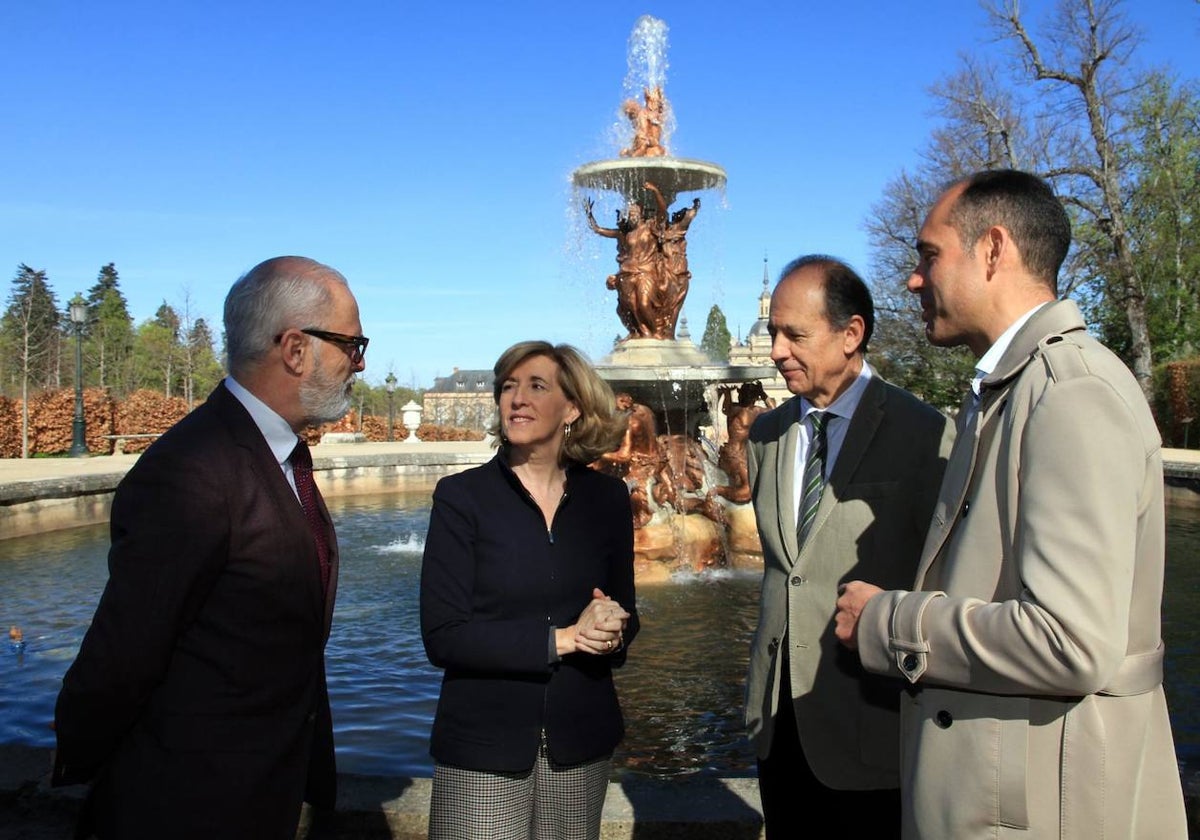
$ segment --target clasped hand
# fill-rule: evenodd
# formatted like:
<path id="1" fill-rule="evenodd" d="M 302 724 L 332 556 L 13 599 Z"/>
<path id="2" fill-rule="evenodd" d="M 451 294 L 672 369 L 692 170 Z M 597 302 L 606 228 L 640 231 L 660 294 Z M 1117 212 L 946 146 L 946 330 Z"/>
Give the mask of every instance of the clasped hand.
<path id="1" fill-rule="evenodd" d="M 576 652 L 596 654 L 608 654 L 620 650 L 624 645 L 623 632 L 630 615 L 619 603 L 607 596 L 598 588 L 594 588 L 591 602 L 584 608 L 574 626 L 574 643 Z"/>

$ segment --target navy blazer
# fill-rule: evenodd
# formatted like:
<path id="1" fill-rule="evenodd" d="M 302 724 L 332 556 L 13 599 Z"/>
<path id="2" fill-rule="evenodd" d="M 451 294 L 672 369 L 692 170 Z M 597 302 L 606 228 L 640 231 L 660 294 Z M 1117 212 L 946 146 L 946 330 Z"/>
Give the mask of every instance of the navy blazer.
<path id="1" fill-rule="evenodd" d="M 517 772 L 532 768 L 544 728 L 551 757 L 559 764 L 573 764 L 609 755 L 624 734 L 611 668 L 620 665 L 638 629 L 633 576 L 633 526 L 628 490 L 622 481 L 577 464 L 568 468 L 565 492 L 549 531 L 539 508 L 506 463 L 501 453 L 487 464 L 441 480 L 435 490 L 421 576 L 421 619 L 424 644 L 431 663 L 445 671 L 431 739 L 431 755 L 441 763 L 474 770 Z M 632 614 L 624 633 L 625 649 L 611 655 L 573 654 L 551 663 L 550 628 L 571 626 L 590 601 L 596 586 Z"/>
<path id="2" fill-rule="evenodd" d="M 332 808 L 336 785 L 331 720 L 324 672 L 324 650 L 332 616 L 337 570 L 336 540 L 332 548 L 329 592 L 323 595 L 315 544 L 299 503 L 251 416 L 222 384 L 206 401 L 152 445 L 118 486 L 112 507 L 109 579 L 76 661 L 66 673 L 56 707 L 56 785 L 95 780 L 80 826 L 105 838 L 293 838 L 303 800 Z"/>

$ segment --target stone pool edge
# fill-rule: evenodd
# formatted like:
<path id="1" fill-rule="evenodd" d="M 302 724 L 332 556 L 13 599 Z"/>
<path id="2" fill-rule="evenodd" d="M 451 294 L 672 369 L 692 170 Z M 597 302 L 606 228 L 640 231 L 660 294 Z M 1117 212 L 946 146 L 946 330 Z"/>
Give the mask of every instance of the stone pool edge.
<path id="1" fill-rule="evenodd" d="M 686 776 L 659 778 L 631 776 L 610 782 L 602 819 L 601 840 L 757 840 L 763 836 L 757 782 L 755 778 L 717 778 Z M 423 840 L 427 837 L 428 811 L 431 782 L 429 778 L 380 777 L 340 774 L 337 813 L 316 821 L 306 808 L 296 840 Z M 83 785 L 57 789 L 49 787 L 51 749 L 14 745 L 0 745 L 0 835 L 40 840 L 67 836 L 85 792 Z M 1183 779 L 1189 823 L 1189 839 L 1200 840 L 1200 777 Z"/>
<path id="2" fill-rule="evenodd" d="M 756 779 L 681 777 L 659 779 L 628 777 L 610 782 L 602 819 L 601 840 L 676 840 L 756 840 L 762 836 L 762 822 Z M 317 821 L 306 807 L 296 840 L 377 840 L 424 840 L 427 836 L 430 778 L 378 777 L 340 774 L 337 813 Z M 87 788 L 82 785 L 55 789 L 49 786 L 50 749 L 15 745 L 0 745 L 0 837 L 35 838 L 67 837 Z"/>
<path id="3" fill-rule="evenodd" d="M 0 539 L 28 535 L 106 522 L 116 485 L 137 460 L 137 454 L 83 458 L 24 459 L 0 459 Z M 439 478 L 487 462 L 495 451 L 484 442 L 392 443 L 321 444 L 313 448 L 315 474 L 323 494 L 328 497 L 401 492 L 431 492 Z M 1200 508 L 1200 450 L 1163 450 L 1167 503 Z"/>

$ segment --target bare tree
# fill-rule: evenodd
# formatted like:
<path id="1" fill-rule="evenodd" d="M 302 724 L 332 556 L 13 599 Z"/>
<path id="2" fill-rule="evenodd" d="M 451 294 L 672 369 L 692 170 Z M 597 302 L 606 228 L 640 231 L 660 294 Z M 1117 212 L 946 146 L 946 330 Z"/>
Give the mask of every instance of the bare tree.
<path id="1" fill-rule="evenodd" d="M 937 406 L 947 410 L 956 408 L 966 387 L 972 368 L 969 355 L 961 351 L 948 351 L 932 346 L 927 340 L 918 300 L 906 290 L 906 283 L 916 263 L 915 242 L 924 218 L 940 190 L 940 181 L 927 170 L 914 173 L 904 171 L 885 187 L 883 198 L 874 205 L 865 226 L 873 250 L 869 275 L 875 307 L 876 324 L 870 347 L 870 361 L 884 377 Z"/>
<path id="2" fill-rule="evenodd" d="M 998 83 L 994 67 L 979 60 L 965 58 L 961 70 L 931 89 L 942 123 L 933 131 L 918 168 L 904 171 L 885 187 L 882 199 L 873 206 L 865 225 L 872 248 L 870 276 L 877 317 L 876 333 L 872 341 L 872 361 L 884 376 L 945 410 L 957 407 L 974 367 L 966 350 L 946 351 L 928 344 L 918 302 L 904 287 L 917 261 L 915 245 L 919 229 L 936 198 L 950 182 L 982 169 L 1026 166 L 1039 157 L 1042 148 L 1029 136 L 1019 100 Z"/>
<path id="3" fill-rule="evenodd" d="M 1093 262 L 1105 264 L 1106 295 L 1122 309 L 1129 333 L 1128 362 L 1144 391 L 1150 396 L 1152 351 L 1146 313 L 1146 290 L 1135 262 L 1124 199 L 1128 193 L 1121 177 L 1133 88 L 1127 68 L 1140 36 L 1121 14 L 1119 0 L 1061 0 L 1039 39 L 1034 37 L 1022 17 L 1019 0 L 1005 0 L 985 7 L 999 36 L 1015 47 L 1018 59 L 1030 78 L 1043 86 L 1048 98 L 1045 114 L 1054 124 L 1051 164 L 1041 173 L 1054 181 L 1062 199 L 1079 210 L 1099 235 L 1089 244 L 1104 251 L 1093 255 Z"/>

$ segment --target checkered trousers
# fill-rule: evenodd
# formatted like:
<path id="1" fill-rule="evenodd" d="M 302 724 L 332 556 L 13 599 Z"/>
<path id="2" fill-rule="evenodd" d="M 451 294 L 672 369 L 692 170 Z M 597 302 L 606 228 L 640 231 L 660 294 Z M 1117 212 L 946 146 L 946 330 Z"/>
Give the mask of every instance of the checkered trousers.
<path id="1" fill-rule="evenodd" d="M 612 765 L 611 757 L 569 766 L 558 765 L 549 758 L 544 737 L 533 770 L 509 773 L 468 770 L 436 762 L 432 788 L 428 838 L 432 840 L 599 840 L 602 809 Z"/>

